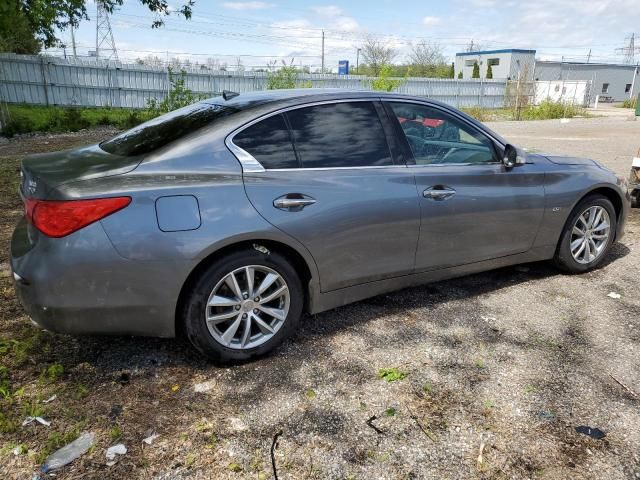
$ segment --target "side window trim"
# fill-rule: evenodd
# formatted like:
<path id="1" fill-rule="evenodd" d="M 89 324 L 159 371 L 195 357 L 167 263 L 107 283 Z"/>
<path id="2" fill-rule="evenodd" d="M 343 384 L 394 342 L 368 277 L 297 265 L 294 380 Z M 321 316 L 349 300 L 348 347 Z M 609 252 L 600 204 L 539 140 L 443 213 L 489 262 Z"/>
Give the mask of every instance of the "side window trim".
<path id="1" fill-rule="evenodd" d="M 500 142 L 473 124 L 463 117 L 450 110 L 427 101 L 422 102 L 413 100 L 384 98 L 383 102 L 388 115 L 392 116 L 396 128 L 396 136 L 399 136 L 404 150 L 407 152 L 410 162 L 407 162 L 407 166 L 414 168 L 432 167 L 439 168 L 446 166 L 468 166 L 501 164 L 497 147 Z M 390 105 L 392 103 L 403 103 L 421 106 L 434 109 L 452 117 L 474 131 L 479 133 L 484 137 L 490 141 L 492 151 L 494 158 L 494 162 L 471 163 L 424 164 L 420 165 L 416 163 L 415 157 L 409 145 L 409 143 Z"/>
<path id="2" fill-rule="evenodd" d="M 294 110 L 315 106 L 341 103 L 362 102 L 368 102 L 373 104 L 376 109 L 383 131 L 385 128 L 384 122 L 375 103 L 380 103 L 382 99 L 375 97 L 359 97 L 357 98 L 344 98 L 311 102 L 282 108 L 276 110 L 265 114 L 238 127 L 228 134 L 225 139 L 225 144 L 238 160 L 244 173 L 257 173 L 285 171 L 295 171 L 299 170 L 310 171 L 337 170 L 374 169 L 394 168 L 402 165 L 398 165 L 392 151 L 388 140 L 385 134 L 385 140 L 390 151 L 390 156 L 392 161 L 391 165 L 352 166 L 338 167 L 303 167 L 301 161 L 300 156 L 296 147 L 295 140 L 288 117 L 287 112 Z M 263 165 L 249 153 L 240 147 L 233 143 L 233 138 L 239 133 L 253 125 L 270 117 L 281 114 L 284 118 L 298 163 L 300 166 L 296 168 L 265 169 Z"/>

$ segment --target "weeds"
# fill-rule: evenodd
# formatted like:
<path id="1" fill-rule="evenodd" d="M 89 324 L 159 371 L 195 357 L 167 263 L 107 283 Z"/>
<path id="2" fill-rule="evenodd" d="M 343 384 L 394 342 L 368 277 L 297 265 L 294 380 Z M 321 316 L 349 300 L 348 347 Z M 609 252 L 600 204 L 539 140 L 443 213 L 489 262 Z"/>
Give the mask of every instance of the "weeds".
<path id="1" fill-rule="evenodd" d="M 627 99 L 622 102 L 621 107 L 622 108 L 626 108 L 635 109 L 637 105 L 637 98 L 632 98 L 634 99 Z"/>
<path id="2" fill-rule="evenodd" d="M 383 368 L 379 369 L 377 374 L 378 378 L 384 379 L 388 382 L 392 382 L 402 380 L 407 377 L 407 373 L 401 371 L 394 367 L 395 368 Z"/>
<path id="3" fill-rule="evenodd" d="M 527 106 L 522 112 L 522 120 L 536 120 L 551 119 L 570 118 L 578 116 L 586 116 L 586 112 L 584 108 L 574 105 L 565 103 L 548 101 L 548 99 L 536 106 Z"/>

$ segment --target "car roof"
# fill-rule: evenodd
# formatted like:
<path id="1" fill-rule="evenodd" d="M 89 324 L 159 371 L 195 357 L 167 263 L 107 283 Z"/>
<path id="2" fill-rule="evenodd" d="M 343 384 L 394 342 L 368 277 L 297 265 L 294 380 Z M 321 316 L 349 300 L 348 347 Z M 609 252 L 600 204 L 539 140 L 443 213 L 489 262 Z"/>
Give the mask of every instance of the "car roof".
<path id="1" fill-rule="evenodd" d="M 297 89 L 285 89 L 258 91 L 237 94 L 228 100 L 224 100 L 222 95 L 210 98 L 203 101 L 205 103 L 228 106 L 242 110 L 256 106 L 282 102 L 289 103 L 294 100 L 303 100 L 306 102 L 311 102 L 315 100 L 326 100 L 346 98 L 401 98 L 425 101 L 447 107 L 449 106 L 437 101 L 422 97 L 418 97 L 396 93 L 391 93 L 359 89 L 329 88 L 299 88 Z"/>

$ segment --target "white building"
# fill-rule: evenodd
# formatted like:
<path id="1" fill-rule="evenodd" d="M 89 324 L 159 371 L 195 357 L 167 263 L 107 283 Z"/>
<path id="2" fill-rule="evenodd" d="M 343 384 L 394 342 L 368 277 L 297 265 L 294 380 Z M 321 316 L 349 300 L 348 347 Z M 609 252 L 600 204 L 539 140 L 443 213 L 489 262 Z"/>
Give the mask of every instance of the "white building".
<path id="1" fill-rule="evenodd" d="M 457 79 L 461 71 L 464 79 L 471 79 L 475 63 L 479 65 L 480 78 L 486 78 L 487 66 L 491 64 L 493 79 L 530 80 L 534 79 L 535 57 L 536 50 L 510 49 L 504 49 L 500 50 L 493 50 L 457 53 L 455 59 L 455 76 Z"/>

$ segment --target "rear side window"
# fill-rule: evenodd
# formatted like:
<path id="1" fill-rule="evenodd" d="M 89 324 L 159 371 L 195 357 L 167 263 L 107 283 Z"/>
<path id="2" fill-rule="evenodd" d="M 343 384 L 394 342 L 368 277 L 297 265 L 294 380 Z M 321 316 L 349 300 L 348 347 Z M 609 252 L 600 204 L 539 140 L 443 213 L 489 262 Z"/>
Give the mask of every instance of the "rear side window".
<path id="1" fill-rule="evenodd" d="M 233 137 L 233 143 L 250 154 L 266 169 L 297 168 L 298 164 L 288 130 L 283 116 L 279 114 L 267 118 L 248 127 Z"/>
<path id="2" fill-rule="evenodd" d="M 237 112 L 237 108 L 216 104 L 200 102 L 168 113 L 144 123 L 100 144 L 101 148 L 109 153 L 124 156 L 134 156 L 149 153 L 203 127 L 211 124 L 218 118 Z"/>
<path id="3" fill-rule="evenodd" d="M 382 125 L 374 105 L 370 102 L 345 102 L 307 107 L 291 110 L 287 114 L 292 131 L 296 149 L 303 168 L 319 168 L 376 166 L 393 165 Z"/>

